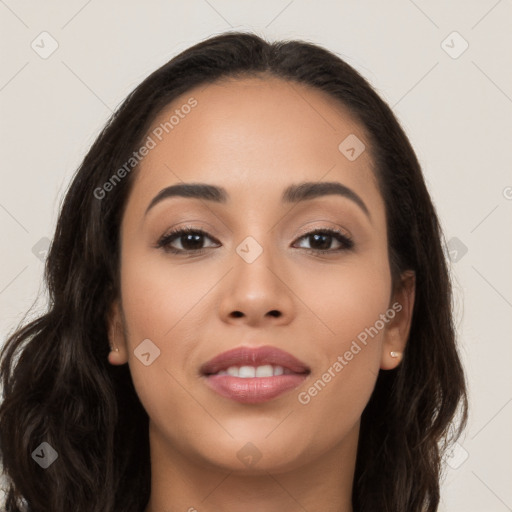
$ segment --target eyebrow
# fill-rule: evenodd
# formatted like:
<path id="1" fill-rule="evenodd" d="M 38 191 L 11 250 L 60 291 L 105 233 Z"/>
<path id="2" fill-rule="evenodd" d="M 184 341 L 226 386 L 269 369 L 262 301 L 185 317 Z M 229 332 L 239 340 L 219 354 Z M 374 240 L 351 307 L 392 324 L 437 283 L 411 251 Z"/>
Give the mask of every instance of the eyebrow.
<path id="1" fill-rule="evenodd" d="M 284 203 L 297 203 L 319 197 L 330 195 L 338 195 L 346 198 L 352 201 L 360 207 L 367 216 L 371 219 L 370 213 L 366 205 L 359 195 L 346 186 L 338 182 L 305 182 L 288 186 L 284 191 L 281 198 Z M 202 183 L 181 183 L 164 188 L 152 199 L 146 210 L 145 215 L 157 204 L 166 199 L 173 197 L 180 197 L 193 198 L 211 201 L 218 203 L 226 203 L 229 197 L 228 192 L 223 187 Z"/>

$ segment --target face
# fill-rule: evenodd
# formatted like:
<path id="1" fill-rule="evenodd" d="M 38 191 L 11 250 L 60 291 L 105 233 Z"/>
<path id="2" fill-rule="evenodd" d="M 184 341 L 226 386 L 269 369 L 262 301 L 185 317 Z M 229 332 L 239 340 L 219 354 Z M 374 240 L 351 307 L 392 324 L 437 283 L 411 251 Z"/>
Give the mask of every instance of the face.
<path id="1" fill-rule="evenodd" d="M 286 471 L 357 440 L 360 417 L 373 391 L 379 369 L 391 369 L 400 362 L 388 353 L 403 351 L 409 329 L 413 296 L 411 288 L 399 287 L 393 296 L 388 256 L 385 205 L 374 178 L 369 143 L 363 129 L 345 109 L 319 91 L 273 78 L 249 78 L 202 86 L 183 95 L 158 116 L 149 133 L 151 147 L 137 171 L 121 225 L 121 296 L 111 314 L 112 342 L 120 351 L 109 355 L 111 364 L 129 364 L 136 391 L 150 418 L 150 434 L 168 454 L 176 453 L 200 463 L 238 471 Z M 271 360 L 269 377 L 269 360 L 229 359 L 222 362 L 220 373 L 231 366 L 230 374 L 204 375 L 205 364 L 220 354 L 241 347 L 250 350 L 265 347 Z M 163 189 L 184 184 L 205 184 L 222 190 L 189 188 L 189 196 Z M 286 369 L 292 366 L 280 350 L 302 362 L 301 368 Z M 243 378 L 254 367 L 267 367 L 255 377 Z M 256 467 L 244 463 L 246 454 L 260 459 Z M 172 128 L 161 129 L 173 114 Z"/>

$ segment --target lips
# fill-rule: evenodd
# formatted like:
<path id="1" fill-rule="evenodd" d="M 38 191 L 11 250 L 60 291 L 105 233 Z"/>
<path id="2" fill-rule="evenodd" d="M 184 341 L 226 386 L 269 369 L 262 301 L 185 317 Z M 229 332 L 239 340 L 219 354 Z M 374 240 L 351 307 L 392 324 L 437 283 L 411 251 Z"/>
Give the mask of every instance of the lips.
<path id="1" fill-rule="evenodd" d="M 242 347 L 236 348 L 218 355 L 203 365 L 200 370 L 202 374 L 208 376 L 226 370 L 230 367 L 235 366 L 239 367 L 244 366 L 251 366 L 256 367 L 266 365 L 281 366 L 296 374 L 310 373 L 310 369 L 307 365 L 299 360 L 289 353 L 274 347 L 269 346 L 257 347 L 259 348 Z"/>
<path id="2" fill-rule="evenodd" d="M 300 386 L 311 372 L 307 365 L 290 354 L 274 347 L 267 346 L 258 348 L 240 347 L 220 354 L 203 365 L 200 370 L 205 382 L 210 389 L 222 396 L 240 403 L 249 404 L 257 404 L 271 400 L 290 390 Z M 270 366 L 274 368 L 273 376 L 268 375 Z M 235 369 L 237 368 L 241 369 L 239 374 Z M 251 371 L 257 367 L 259 371 Z M 260 368 L 265 370 L 260 372 Z M 261 374 L 266 376 L 257 376 Z"/>

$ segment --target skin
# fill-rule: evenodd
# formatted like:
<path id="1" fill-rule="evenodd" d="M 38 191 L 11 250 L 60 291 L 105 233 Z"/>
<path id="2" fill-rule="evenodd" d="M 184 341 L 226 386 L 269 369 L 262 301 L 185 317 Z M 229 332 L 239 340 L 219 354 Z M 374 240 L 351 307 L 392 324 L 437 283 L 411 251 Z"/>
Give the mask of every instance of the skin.
<path id="1" fill-rule="evenodd" d="M 351 498 L 361 415 L 373 391 L 379 369 L 388 370 L 400 364 L 400 357 L 392 358 L 389 351 L 403 352 L 409 332 L 414 300 L 414 277 L 405 273 L 394 294 L 388 257 L 385 206 L 373 174 L 369 145 L 363 129 L 346 109 L 320 91 L 274 78 L 245 78 L 217 83 L 189 91 L 166 108 L 153 124 L 155 128 L 193 95 L 199 103 L 143 160 L 136 176 L 121 225 L 121 295 L 109 314 L 110 341 L 120 351 L 108 354 L 111 365 L 128 364 L 137 393 L 150 418 L 149 430 L 152 474 L 151 498 L 145 512 L 184 511 L 306 511 L 352 512 Z M 251 346 L 272 345 L 289 352 L 310 366 L 311 374 L 301 386 L 261 405 L 241 404 L 218 395 L 206 386 L 197 369 L 217 354 L 242 345 Z M 349 348 L 360 332 L 373 325 L 397 300 L 402 308 L 306 406 L 297 401 L 299 392 L 308 390 Z M 351 199 L 335 195 L 326 195 L 294 205 L 280 202 L 285 187 L 305 181 L 337 181 L 355 191 L 367 205 L 371 218 Z M 145 215 L 145 209 L 162 188 L 183 182 L 201 182 L 225 187 L 230 199 L 224 204 L 192 198 L 172 197 L 158 203 Z M 173 228 L 187 225 L 205 230 L 211 238 L 204 238 L 205 252 L 198 256 L 174 255 L 154 245 Z M 304 235 L 315 228 L 341 228 L 355 243 L 354 249 L 319 255 L 311 238 Z M 337 147 L 350 134 L 355 134 L 367 147 L 355 161 L 349 161 Z M 261 245 L 263 253 L 251 264 L 240 257 L 235 249 L 249 235 Z M 150 339 L 160 350 L 160 356 L 147 367 L 133 353 L 143 339 Z M 262 458 L 254 465 L 246 465 L 236 455 L 250 441 Z M 336 249 L 341 245 L 333 238 L 328 248 Z M 183 237 L 171 244 L 182 249 Z M 276 309 L 281 315 L 267 314 Z"/>

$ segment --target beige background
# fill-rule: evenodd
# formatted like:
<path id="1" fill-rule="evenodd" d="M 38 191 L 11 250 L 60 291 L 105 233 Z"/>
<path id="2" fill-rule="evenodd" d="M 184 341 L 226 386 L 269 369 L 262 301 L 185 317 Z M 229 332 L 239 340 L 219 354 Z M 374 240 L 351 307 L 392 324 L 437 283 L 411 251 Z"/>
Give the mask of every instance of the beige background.
<path id="1" fill-rule="evenodd" d="M 71 176 L 111 112 L 144 77 L 180 51 L 206 37 L 231 29 L 251 30 L 270 39 L 299 38 L 316 42 L 338 53 L 370 80 L 396 112 L 417 151 L 433 198 L 439 212 L 453 260 L 457 324 L 464 361 L 469 376 L 472 410 L 469 428 L 451 459 L 442 490 L 442 512 L 505 512 L 512 509 L 512 403 L 511 340 L 512 286 L 511 245 L 512 181 L 510 149 L 512 141 L 512 4 L 510 0 L 434 1 L 421 0 L 363 1 L 250 0 L 134 1 L 93 0 L 47 1 L 0 0 L 2 64 L 0 69 L 1 141 L 0 218 L 2 263 L 0 267 L 0 344 L 20 320 L 41 289 L 46 238 L 51 238 L 59 205 Z M 56 51 L 44 59 L 40 55 L 51 50 L 58 43 Z M 44 294 L 39 307 L 44 307 Z"/>

